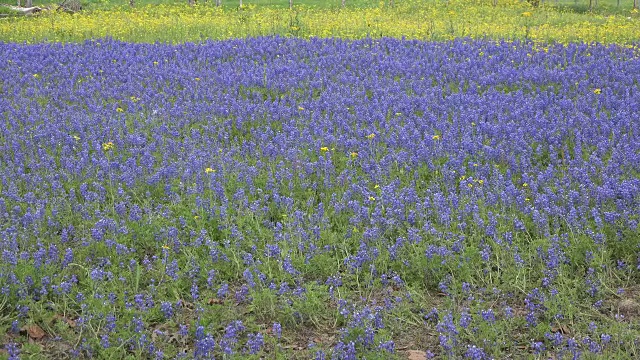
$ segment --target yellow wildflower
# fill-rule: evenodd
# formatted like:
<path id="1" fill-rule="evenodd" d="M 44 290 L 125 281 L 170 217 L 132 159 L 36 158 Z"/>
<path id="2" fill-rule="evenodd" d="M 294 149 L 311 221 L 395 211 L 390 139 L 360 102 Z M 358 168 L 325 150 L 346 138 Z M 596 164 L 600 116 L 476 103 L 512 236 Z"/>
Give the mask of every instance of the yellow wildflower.
<path id="1" fill-rule="evenodd" d="M 370 201 L 374 201 L 377 199 L 375 197 L 371 196 L 369 198 Z"/>
<path id="2" fill-rule="evenodd" d="M 200 79 L 202 78 L 197 77 L 193 80 L 198 81 L 202 80 Z"/>
<path id="3" fill-rule="evenodd" d="M 115 146 L 113 142 L 107 142 L 102 144 L 103 151 L 108 151 L 112 150 Z"/>
<path id="4" fill-rule="evenodd" d="M 124 111 L 125 110 L 120 107 L 116 108 L 116 111 L 121 113 L 124 112 Z"/>
<path id="5" fill-rule="evenodd" d="M 329 151 L 329 148 L 328 147 L 322 147 L 319 149 L 323 152 L 325 152 Z"/>
<path id="6" fill-rule="evenodd" d="M 210 173 L 215 172 L 215 170 L 209 167 L 208 166 L 205 170 L 205 173 L 208 173 L 206 174 Z"/>
<path id="7" fill-rule="evenodd" d="M 522 184 L 522 187 L 526 187 L 525 188 L 529 186 L 529 184 L 525 182 L 525 183 Z"/>
<path id="8" fill-rule="evenodd" d="M 437 134 L 435 135 L 434 136 L 433 134 L 432 139 L 437 141 L 441 139 L 441 136 Z"/>
<path id="9" fill-rule="evenodd" d="M 358 153 L 356 152 L 351 152 L 350 154 L 351 158 L 356 158 L 358 155 Z"/>
<path id="10" fill-rule="evenodd" d="M 183 5 L 144 6 L 136 8 L 136 12 L 122 11 L 95 11 L 75 17 L 52 13 L 48 16 L 24 22 L 0 22 L 0 33 L 4 41 L 17 42 L 40 41 L 46 38 L 51 41 L 64 41 L 81 42 L 87 37 L 99 37 L 112 36 L 120 41 L 161 42 L 179 39 L 183 41 L 197 41 L 203 33 L 218 38 L 264 35 L 276 28 L 291 32 L 304 30 L 304 37 L 339 37 L 360 38 L 380 34 L 396 37 L 404 35 L 417 39 L 428 37 L 424 24 L 425 16 L 435 19 L 460 18 L 461 23 L 470 23 L 470 26 L 452 26 L 448 21 L 436 21 L 428 32 L 440 37 L 457 37 L 461 36 L 502 38 L 520 36 L 522 24 L 512 19 L 514 10 L 528 22 L 537 10 L 522 7 L 509 0 L 509 6 L 500 7 L 487 11 L 480 2 L 465 3 L 464 11 L 455 10 L 450 3 L 427 4 L 415 12 L 417 1 L 397 2 L 391 9 L 384 0 L 378 0 L 376 6 L 353 9 L 334 13 L 332 9 L 308 8 L 297 14 L 304 25 L 292 24 L 288 7 L 280 9 L 241 7 L 251 9 L 249 22 L 246 11 L 222 12 L 216 7 L 202 7 L 194 11 L 184 11 Z M 637 18 L 637 9 L 627 9 L 626 16 L 619 14 L 612 18 L 588 14 L 567 18 L 560 12 L 549 12 L 549 19 L 530 35 L 535 39 L 536 35 L 548 40 L 566 43 L 571 39 L 584 42 L 629 43 L 637 41 L 640 28 L 630 21 Z M 153 67 L 168 63 L 168 59 L 148 61 Z M 167 19 L 175 19 L 174 31 L 167 31 Z M 55 22 L 57 32 L 51 33 L 51 21 Z M 215 20 L 203 23 L 202 18 Z M 606 22 L 588 21 L 592 18 Z M 265 27 L 266 22 L 274 26 Z M 453 5 L 459 8 L 460 2 Z"/>
<path id="11" fill-rule="evenodd" d="M 370 139 L 374 139 L 376 135 L 373 133 L 372 133 L 368 135 L 367 134 L 366 138 L 372 140 Z"/>
<path id="12" fill-rule="evenodd" d="M 597 88 L 593 90 L 594 94 L 601 94 L 601 89 L 599 88 Z"/>

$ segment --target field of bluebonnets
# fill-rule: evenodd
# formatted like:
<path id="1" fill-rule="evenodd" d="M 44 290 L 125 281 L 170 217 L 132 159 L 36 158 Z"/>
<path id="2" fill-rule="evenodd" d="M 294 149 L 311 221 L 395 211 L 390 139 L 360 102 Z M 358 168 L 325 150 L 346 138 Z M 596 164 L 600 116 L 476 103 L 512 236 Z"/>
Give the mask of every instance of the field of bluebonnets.
<path id="1" fill-rule="evenodd" d="M 0 308 L 0 358 L 193 359 L 389 359 L 394 358 L 493 359 L 634 359 L 640 357 L 640 55 L 638 46 L 462 39 L 440 42 L 384 38 L 353 40 L 270 36 L 179 44 L 137 44 L 105 39 L 73 44 L 0 44 Z"/>

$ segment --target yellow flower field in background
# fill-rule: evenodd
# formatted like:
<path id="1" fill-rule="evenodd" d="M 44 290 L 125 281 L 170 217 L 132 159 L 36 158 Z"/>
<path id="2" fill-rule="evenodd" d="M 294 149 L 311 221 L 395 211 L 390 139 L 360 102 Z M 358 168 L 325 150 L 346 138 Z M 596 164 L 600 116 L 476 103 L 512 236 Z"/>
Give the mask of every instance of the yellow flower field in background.
<path id="1" fill-rule="evenodd" d="M 630 44 L 640 40 L 640 16 L 636 13 L 609 16 L 565 12 L 549 7 L 533 8 L 525 2 L 500 3 L 496 8 L 489 2 L 466 2 L 455 0 L 448 2 L 404 2 L 392 8 L 382 5 L 372 8 L 325 9 L 297 6 L 293 10 L 278 8 L 248 6 L 243 8 L 218 8 L 208 5 L 189 6 L 175 5 L 147 6 L 133 9 L 118 8 L 107 11 L 99 10 L 71 15 L 63 13 L 50 13 L 28 18 L 6 18 L 0 22 L 0 41 L 27 42 L 52 41 L 75 42 L 91 39 L 109 37 L 119 40 L 138 42 L 178 42 L 274 35 L 293 36 L 307 38 L 312 37 L 373 38 L 385 36 L 427 40 L 447 40 L 460 37 L 502 39 L 529 39 L 537 41 L 623 43 Z"/>

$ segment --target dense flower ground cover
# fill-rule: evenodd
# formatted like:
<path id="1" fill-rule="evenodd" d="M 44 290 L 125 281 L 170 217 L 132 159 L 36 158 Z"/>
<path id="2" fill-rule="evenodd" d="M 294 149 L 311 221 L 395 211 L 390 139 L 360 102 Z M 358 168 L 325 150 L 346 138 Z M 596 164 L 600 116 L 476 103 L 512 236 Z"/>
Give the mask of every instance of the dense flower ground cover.
<path id="1" fill-rule="evenodd" d="M 640 12 L 628 9 L 613 13 L 582 13 L 550 6 L 532 7 L 526 1 L 500 0 L 495 7 L 490 0 L 450 0 L 446 1 L 412 0 L 397 0 L 392 8 L 384 0 L 377 5 L 367 7 L 321 8 L 304 5 L 305 1 L 295 1 L 294 9 L 263 6 L 229 7 L 214 7 L 215 1 L 201 2 L 198 6 L 188 7 L 185 1 L 178 5 L 141 6 L 135 8 L 121 7 L 90 11 L 71 15 L 59 12 L 44 13 L 36 17 L 16 17 L 0 21 L 0 41 L 21 42 L 55 41 L 60 42 L 81 42 L 88 39 L 108 37 L 123 41 L 142 42 L 164 42 L 181 43 L 186 41 L 197 42 L 206 39 L 222 39 L 281 35 L 301 38 L 320 37 L 336 37 L 353 39 L 390 37 L 437 41 L 444 41 L 464 37 L 479 39 L 522 39 L 550 42 L 591 42 L 629 44 L 640 40 Z"/>
<path id="2" fill-rule="evenodd" d="M 441 43 L 395 40 L 286 39 L 277 37 L 177 45 L 130 44 L 107 40 L 75 44 L 0 45 L 0 215 L 0 340 L 6 344 L 4 356 L 130 358 L 389 358 L 413 349 L 427 357 L 473 358 L 538 357 L 638 358 L 639 353 L 640 205 L 640 61 L 637 48 L 578 44 L 541 46 L 526 42 L 492 42 L 463 40 Z"/>

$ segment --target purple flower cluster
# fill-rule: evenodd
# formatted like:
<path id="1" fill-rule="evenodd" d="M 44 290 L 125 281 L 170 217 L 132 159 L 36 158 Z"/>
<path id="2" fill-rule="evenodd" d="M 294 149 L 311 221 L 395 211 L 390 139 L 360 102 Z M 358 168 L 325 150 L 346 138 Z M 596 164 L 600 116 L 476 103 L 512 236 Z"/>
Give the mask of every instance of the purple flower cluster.
<path id="1" fill-rule="evenodd" d="M 433 327 L 436 334 L 428 354 L 476 359 L 498 357 L 494 327 L 515 326 L 527 335 L 544 334 L 542 327 L 562 319 L 568 305 L 581 301 L 605 312 L 608 299 L 602 276 L 620 280 L 606 288 L 621 288 L 640 275 L 640 54 L 637 48 L 580 44 L 539 46 L 532 43 L 458 40 L 444 43 L 396 40 L 295 39 L 275 37 L 177 45 L 133 44 L 101 39 L 80 44 L 0 44 L 0 275 L 0 290 L 12 307 L 5 328 L 25 325 L 32 308 L 55 312 L 49 304 L 70 303 L 79 328 L 96 329 L 97 342 L 76 342 L 76 352 L 131 351 L 157 358 L 179 356 L 175 341 L 161 341 L 150 325 L 162 320 L 178 333 L 195 358 L 268 353 L 287 340 L 287 326 L 307 326 L 327 317 L 340 326 L 338 340 L 313 353 L 351 360 L 369 352 L 395 352 L 396 345 L 387 325 L 405 308 L 428 314 L 420 326 Z M 579 338 L 549 332 L 529 342 L 531 354 L 604 352 L 615 343 L 607 332 Z M 267 319 L 259 324 L 237 312 L 237 319 L 220 320 L 208 310 L 211 306 L 249 308 Z M 439 311 L 411 295 L 431 293 L 464 302 L 464 309 L 444 306 Z M 13 343 L 5 346 L 10 357 L 17 357 L 21 347 Z M 310 312 L 321 304 L 322 317 Z"/>

